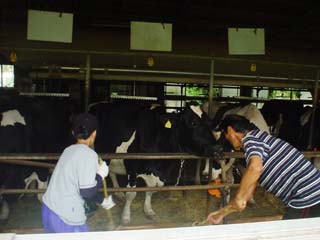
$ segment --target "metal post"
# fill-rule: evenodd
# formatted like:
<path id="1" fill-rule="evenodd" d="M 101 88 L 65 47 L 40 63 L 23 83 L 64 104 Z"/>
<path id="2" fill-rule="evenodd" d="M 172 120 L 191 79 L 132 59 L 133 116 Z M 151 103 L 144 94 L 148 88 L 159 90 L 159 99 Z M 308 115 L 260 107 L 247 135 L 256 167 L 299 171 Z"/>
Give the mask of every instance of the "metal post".
<path id="1" fill-rule="evenodd" d="M 211 112 L 213 101 L 213 91 L 214 75 L 214 60 L 212 57 L 211 61 L 210 70 L 210 74 L 209 91 L 209 100 L 208 98 L 209 103 L 207 104 L 209 104 L 208 109 L 208 114 L 210 118 L 212 118 L 215 116 L 211 116 Z"/>
<path id="2" fill-rule="evenodd" d="M 136 96 L 136 82 L 134 80 L 133 85 L 133 94 L 131 95 Z"/>
<path id="3" fill-rule="evenodd" d="M 86 67 L 85 84 L 85 111 L 88 111 L 89 102 L 90 92 L 90 80 L 91 64 L 91 55 L 89 54 L 87 54 L 86 59 Z"/>
<path id="4" fill-rule="evenodd" d="M 313 133 L 315 117 L 316 112 L 318 103 L 318 89 L 320 73 L 320 70 L 318 70 L 317 73 L 317 77 L 315 83 L 313 104 L 313 109 L 311 121 L 309 132 L 308 150 L 312 150 L 310 149 L 314 146 L 312 145 L 313 143 Z"/>
<path id="5" fill-rule="evenodd" d="M 1 63 L 0 68 L 0 87 L 4 87 L 3 76 L 3 66 Z"/>
<path id="6" fill-rule="evenodd" d="M 210 67 L 210 75 L 209 90 L 208 107 L 208 116 L 211 118 L 213 118 L 213 116 L 211 116 L 211 111 L 213 100 L 213 91 L 214 73 L 214 60 L 215 59 L 211 58 Z M 212 160 L 209 160 L 209 181 L 211 181 L 212 167 Z M 196 169 L 200 169 L 202 159 L 197 161 Z M 200 184 L 200 180 L 199 176 L 195 176 L 196 181 Z"/>

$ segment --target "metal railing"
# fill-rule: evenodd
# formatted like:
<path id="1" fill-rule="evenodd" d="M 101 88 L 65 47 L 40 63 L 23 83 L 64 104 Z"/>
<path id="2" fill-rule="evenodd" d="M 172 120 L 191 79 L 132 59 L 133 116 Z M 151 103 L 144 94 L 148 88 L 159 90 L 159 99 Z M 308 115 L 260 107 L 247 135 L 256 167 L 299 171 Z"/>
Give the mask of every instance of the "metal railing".
<path id="1" fill-rule="evenodd" d="M 154 154 L 146 153 L 103 153 L 99 155 L 104 159 L 116 159 L 139 160 L 173 160 L 177 159 L 194 160 L 206 159 L 209 157 L 203 156 L 199 156 L 186 153 L 152 153 Z M 48 168 L 54 168 L 55 165 L 50 163 L 45 163 L 42 161 L 57 161 L 60 155 L 55 153 L 49 154 L 32 153 L 28 154 L 0 154 L 0 163 L 14 164 Z M 220 189 L 233 188 L 239 186 L 239 184 L 229 184 L 204 185 L 175 186 L 153 187 L 122 188 L 109 188 L 107 192 L 135 192 L 158 191 L 174 191 L 197 190 Z M 10 194 L 33 193 L 43 193 L 46 189 L 0 189 L 3 194 Z M 232 158 L 244 158 L 243 152 L 224 152 L 225 159 Z M 316 158 L 320 158 L 320 152 L 306 151 L 302 153 L 309 159 Z"/>

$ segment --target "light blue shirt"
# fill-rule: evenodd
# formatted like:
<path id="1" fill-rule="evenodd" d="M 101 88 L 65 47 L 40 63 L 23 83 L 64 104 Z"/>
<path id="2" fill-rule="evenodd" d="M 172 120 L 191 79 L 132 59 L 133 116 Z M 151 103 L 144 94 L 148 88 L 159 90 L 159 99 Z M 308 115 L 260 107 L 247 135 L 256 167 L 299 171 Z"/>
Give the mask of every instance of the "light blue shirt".
<path id="1" fill-rule="evenodd" d="M 43 202 L 65 222 L 70 225 L 81 225 L 85 223 L 86 219 L 84 205 L 84 200 L 80 194 L 80 189 L 92 188 L 97 184 L 95 179 L 98 166 L 98 156 L 96 152 L 84 144 L 76 144 L 70 146 L 65 149 L 60 157 L 52 175 L 49 185 L 43 197 Z"/>

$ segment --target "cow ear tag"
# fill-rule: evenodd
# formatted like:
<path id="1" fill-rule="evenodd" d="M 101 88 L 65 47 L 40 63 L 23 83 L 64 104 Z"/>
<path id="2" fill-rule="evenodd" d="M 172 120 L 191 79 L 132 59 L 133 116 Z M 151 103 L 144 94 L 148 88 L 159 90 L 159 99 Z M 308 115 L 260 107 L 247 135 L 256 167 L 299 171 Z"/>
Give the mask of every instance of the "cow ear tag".
<path id="1" fill-rule="evenodd" d="M 172 124 L 171 124 L 170 120 L 166 120 L 168 121 L 165 123 L 165 128 L 171 128 Z"/>

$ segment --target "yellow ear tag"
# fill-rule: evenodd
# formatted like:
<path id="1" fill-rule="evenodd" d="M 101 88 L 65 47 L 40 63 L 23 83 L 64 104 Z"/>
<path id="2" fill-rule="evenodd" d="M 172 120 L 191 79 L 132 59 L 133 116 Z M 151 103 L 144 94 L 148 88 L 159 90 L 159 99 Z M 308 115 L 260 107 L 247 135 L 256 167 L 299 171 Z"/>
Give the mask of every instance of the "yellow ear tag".
<path id="1" fill-rule="evenodd" d="M 171 128 L 172 125 L 170 121 L 168 119 L 167 122 L 165 124 L 165 128 Z"/>

